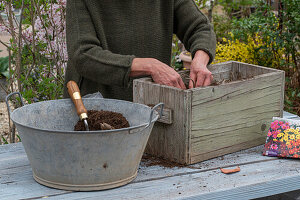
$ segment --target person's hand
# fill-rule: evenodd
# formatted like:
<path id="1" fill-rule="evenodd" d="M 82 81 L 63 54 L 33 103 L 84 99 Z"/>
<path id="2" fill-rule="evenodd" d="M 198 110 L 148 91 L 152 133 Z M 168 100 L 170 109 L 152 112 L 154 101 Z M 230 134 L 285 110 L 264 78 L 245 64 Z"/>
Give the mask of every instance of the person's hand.
<path id="1" fill-rule="evenodd" d="M 159 84 L 171 86 L 182 89 L 186 89 L 186 88 L 181 77 L 174 69 L 163 63 L 155 59 L 156 60 L 152 61 L 152 66 L 153 70 L 151 74 L 152 78 L 154 81 L 154 82 Z"/>
<path id="2" fill-rule="evenodd" d="M 209 61 L 209 57 L 208 54 L 203 51 L 199 50 L 200 51 L 197 51 L 191 64 L 190 75 L 189 88 L 199 87 L 203 86 L 207 86 L 210 85 L 213 79 L 213 77 L 211 73 L 207 68 L 207 65 Z"/>
<path id="3" fill-rule="evenodd" d="M 172 68 L 156 59 L 152 58 L 134 58 L 132 63 L 130 76 L 148 75 L 152 75 L 151 76 L 154 82 L 159 84 L 166 85 L 182 89 L 186 89 L 186 88 L 179 74 Z"/>

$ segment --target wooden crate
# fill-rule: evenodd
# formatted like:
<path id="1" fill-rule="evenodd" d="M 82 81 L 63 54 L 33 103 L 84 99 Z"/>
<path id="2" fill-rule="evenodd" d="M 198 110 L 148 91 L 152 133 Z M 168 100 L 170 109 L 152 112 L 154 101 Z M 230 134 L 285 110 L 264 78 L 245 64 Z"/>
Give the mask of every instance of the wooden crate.
<path id="1" fill-rule="evenodd" d="M 155 125 L 151 134 L 146 150 L 147 153 L 173 161 L 184 164 L 191 164 L 244 149 L 263 144 L 265 141 L 269 124 L 274 116 L 282 116 L 284 96 L 284 71 L 253 65 L 237 62 L 227 62 L 209 66 L 209 69 L 212 73 L 215 81 L 224 83 L 219 85 L 183 90 L 153 83 L 151 78 L 145 78 L 134 80 L 134 102 L 150 105 L 154 105 L 160 102 L 166 103 L 162 118 Z M 225 80 L 234 80 L 225 84 Z"/>

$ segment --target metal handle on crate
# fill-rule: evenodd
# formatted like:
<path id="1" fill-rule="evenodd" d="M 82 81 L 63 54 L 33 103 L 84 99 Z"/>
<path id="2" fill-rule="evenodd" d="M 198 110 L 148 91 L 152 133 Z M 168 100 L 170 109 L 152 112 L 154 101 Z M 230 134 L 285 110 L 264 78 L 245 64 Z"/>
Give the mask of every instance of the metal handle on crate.
<path id="1" fill-rule="evenodd" d="M 21 101 L 21 105 L 24 106 L 24 104 L 22 96 L 20 93 L 21 92 L 12 92 L 14 93 L 10 93 L 10 94 L 6 96 L 5 101 L 7 106 L 9 118 L 10 118 L 11 110 L 10 111 L 9 101 L 10 97 L 17 94 L 19 97 Z"/>
<path id="2" fill-rule="evenodd" d="M 147 126 L 145 127 L 148 128 L 149 127 L 152 121 L 153 114 L 156 109 L 157 111 L 157 108 L 161 107 L 159 118 L 161 118 L 163 114 L 164 103 L 158 103 L 158 104 L 154 106 L 151 110 L 149 122 Z"/>

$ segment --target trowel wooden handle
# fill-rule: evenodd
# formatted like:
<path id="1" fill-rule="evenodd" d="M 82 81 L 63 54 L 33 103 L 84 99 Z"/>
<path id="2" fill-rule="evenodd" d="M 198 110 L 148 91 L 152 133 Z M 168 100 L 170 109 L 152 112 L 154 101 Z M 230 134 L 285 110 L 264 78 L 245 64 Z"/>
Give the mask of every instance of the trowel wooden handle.
<path id="1" fill-rule="evenodd" d="M 77 111 L 77 113 L 81 120 L 86 119 L 87 117 L 87 111 L 83 103 L 80 92 L 79 88 L 76 82 L 74 81 L 69 81 L 67 84 L 68 92 L 74 104 Z"/>

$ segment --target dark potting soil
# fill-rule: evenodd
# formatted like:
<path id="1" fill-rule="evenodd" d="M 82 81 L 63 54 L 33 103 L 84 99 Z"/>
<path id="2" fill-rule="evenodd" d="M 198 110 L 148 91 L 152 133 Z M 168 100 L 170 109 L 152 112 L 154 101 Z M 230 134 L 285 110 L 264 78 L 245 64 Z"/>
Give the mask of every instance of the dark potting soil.
<path id="1" fill-rule="evenodd" d="M 236 74 L 231 73 L 229 79 L 225 79 L 217 81 L 212 81 L 211 85 L 208 86 L 214 86 L 223 85 L 232 82 L 238 81 L 242 81 L 249 80 L 254 78 L 254 76 L 250 76 L 246 78 L 242 78 L 242 74 L 239 72 L 234 73 Z M 188 88 L 189 88 L 190 75 L 189 77 L 190 72 L 189 70 L 186 70 L 182 71 L 178 71 L 178 72 L 182 79 L 187 89 Z M 195 85 L 194 81 L 193 84 Z"/>
<path id="2" fill-rule="evenodd" d="M 100 123 L 104 123 L 104 122 L 110 125 L 116 129 L 124 128 L 128 128 L 129 127 L 129 123 L 125 117 L 120 113 L 113 112 L 109 111 L 105 111 L 101 110 L 101 111 L 92 110 L 88 110 L 88 118 L 87 123 L 88 121 L 89 129 L 90 131 L 101 130 L 101 128 Z M 82 121 L 78 121 L 74 128 L 75 131 L 85 131 L 85 127 L 83 122 Z"/>
<path id="3" fill-rule="evenodd" d="M 144 154 L 142 158 L 142 161 L 144 165 L 148 167 L 151 166 L 160 166 L 165 168 L 184 167 L 188 167 L 188 166 L 174 162 L 170 161 L 168 161 L 162 158 L 156 157 L 146 154 Z"/>

